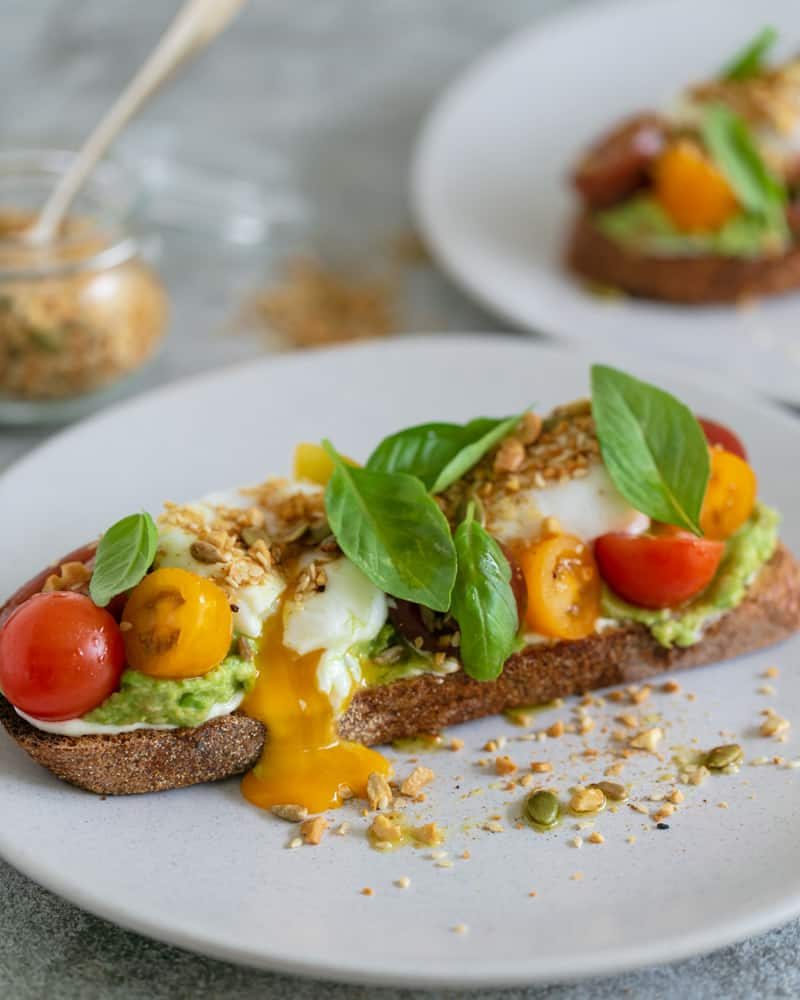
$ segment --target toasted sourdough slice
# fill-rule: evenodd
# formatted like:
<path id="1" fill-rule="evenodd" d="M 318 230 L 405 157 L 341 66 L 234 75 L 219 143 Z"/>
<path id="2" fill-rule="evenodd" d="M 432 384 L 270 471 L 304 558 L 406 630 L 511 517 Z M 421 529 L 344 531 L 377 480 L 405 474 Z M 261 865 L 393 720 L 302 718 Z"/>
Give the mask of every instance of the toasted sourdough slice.
<path id="1" fill-rule="evenodd" d="M 666 649 L 658 644 L 642 624 L 615 628 L 582 640 L 532 645 L 510 658 L 497 682 L 477 682 L 461 672 L 444 676 L 424 675 L 358 691 L 338 724 L 340 736 L 372 746 L 525 705 L 543 704 L 553 699 L 621 683 L 641 681 L 666 671 L 706 665 L 763 648 L 785 639 L 800 628 L 800 564 L 782 545 L 762 569 L 741 605 L 708 627 L 702 640 L 691 647 Z M 221 779 L 247 770 L 257 761 L 267 734 L 262 724 L 239 713 L 213 720 L 195 729 L 141 730 L 126 734 L 74 737 L 49 734 L 30 726 L 0 697 L 0 719 L 10 734 L 36 761 L 66 781 L 93 792 L 112 795 L 158 791 Z"/>
<path id="2" fill-rule="evenodd" d="M 754 258 L 740 258 L 711 255 L 667 257 L 639 253 L 622 245 L 605 235 L 596 225 L 590 213 L 584 213 L 578 220 L 571 235 L 566 257 L 569 268 L 583 278 L 622 290 L 634 296 L 686 304 L 705 304 L 731 302 L 774 295 L 800 287 L 800 245 L 794 245 L 783 255 Z"/>

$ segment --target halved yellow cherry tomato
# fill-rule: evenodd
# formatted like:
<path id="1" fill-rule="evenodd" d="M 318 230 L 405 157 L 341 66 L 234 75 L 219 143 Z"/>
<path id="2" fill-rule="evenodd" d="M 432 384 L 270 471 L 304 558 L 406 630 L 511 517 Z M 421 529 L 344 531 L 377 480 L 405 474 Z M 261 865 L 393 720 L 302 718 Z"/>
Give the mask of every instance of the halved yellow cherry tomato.
<path id="1" fill-rule="evenodd" d="M 681 140 L 667 147 L 656 162 L 653 173 L 655 198 L 679 229 L 686 232 L 713 232 L 719 230 L 738 210 L 738 202 L 735 193 L 724 175 L 699 147 L 687 140 Z"/>
<path id="2" fill-rule="evenodd" d="M 227 595 L 212 581 L 180 568 L 162 568 L 150 573 L 134 588 L 126 604 L 122 617 L 123 638 L 129 666 L 151 676 L 162 678 L 179 678 L 203 675 L 219 664 L 227 655 L 232 638 L 233 618 Z"/>
<path id="3" fill-rule="evenodd" d="M 735 533 L 751 516 L 757 496 L 757 479 L 750 465 L 740 457 L 718 447 L 710 448 L 711 471 L 708 485 L 701 512 L 700 526 L 706 538 L 725 540 Z"/>
<path id="4" fill-rule="evenodd" d="M 320 445 L 312 443 L 299 443 L 295 448 L 293 468 L 294 479 L 310 481 L 322 486 L 326 486 L 330 479 L 334 468 L 333 462 L 326 452 Z M 344 463 L 355 467 L 359 464 L 346 456 L 342 456 Z"/>
<path id="5" fill-rule="evenodd" d="M 600 579 L 591 548 L 575 536 L 560 534 L 535 543 L 521 554 L 520 561 L 527 588 L 528 603 L 526 617 L 528 627 L 543 635 L 566 639 L 580 639 L 592 633 L 599 615 L 601 588 Z"/>

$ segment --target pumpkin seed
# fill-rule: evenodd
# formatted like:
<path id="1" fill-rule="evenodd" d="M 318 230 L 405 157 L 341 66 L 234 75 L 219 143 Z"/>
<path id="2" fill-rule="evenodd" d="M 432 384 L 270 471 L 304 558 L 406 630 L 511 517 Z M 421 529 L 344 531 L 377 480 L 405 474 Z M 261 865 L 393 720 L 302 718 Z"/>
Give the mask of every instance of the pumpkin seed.
<path id="1" fill-rule="evenodd" d="M 721 770 L 729 766 L 740 763 L 743 758 L 743 752 L 741 747 L 737 744 L 731 744 L 714 747 L 710 750 L 706 756 L 705 765 L 708 769 Z"/>
<path id="2" fill-rule="evenodd" d="M 587 786 L 592 789 L 598 789 L 602 791 L 607 799 L 614 801 L 626 801 L 628 796 L 624 786 L 618 783 L 607 781 L 600 781 Z"/>
<path id="3" fill-rule="evenodd" d="M 555 825 L 559 819 L 560 807 L 557 797 L 551 792 L 544 790 L 538 790 L 528 797 L 525 804 L 525 813 L 530 822 L 540 828 L 547 829 Z"/>

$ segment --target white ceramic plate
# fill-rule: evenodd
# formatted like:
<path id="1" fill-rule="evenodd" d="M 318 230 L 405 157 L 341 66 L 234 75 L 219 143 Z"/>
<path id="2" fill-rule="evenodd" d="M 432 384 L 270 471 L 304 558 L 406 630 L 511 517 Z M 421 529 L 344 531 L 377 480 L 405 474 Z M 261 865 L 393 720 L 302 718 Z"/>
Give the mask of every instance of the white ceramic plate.
<path id="1" fill-rule="evenodd" d="M 765 302 L 753 308 L 676 306 L 625 299 L 601 299 L 586 292 L 562 267 L 563 247 L 578 203 L 565 180 L 578 154 L 595 135 L 634 110 L 660 106 L 688 82 L 708 75 L 767 22 L 781 28 L 780 54 L 796 51 L 799 42 L 796 0 L 763 0 L 757 5 L 719 0 L 630 0 L 620 3 L 585 3 L 559 17 L 538 22 L 480 61 L 449 89 L 430 115 L 419 141 L 413 172 L 412 194 L 419 223 L 436 257 L 453 278 L 488 307 L 519 326 L 593 347 L 665 356 L 703 370 L 729 374 L 776 397 L 800 403 L 800 294 Z"/>
<path id="2" fill-rule="evenodd" d="M 489 986 L 572 978 L 676 959 L 759 932 L 800 912 L 796 835 L 800 818 L 800 769 L 753 767 L 690 791 L 666 832 L 627 808 L 596 821 L 606 843 L 569 847 L 576 833 L 569 822 L 546 836 L 513 827 L 523 791 L 503 792 L 496 777 L 476 764 L 486 739 L 525 732 L 494 718 L 458 728 L 465 750 L 423 755 L 438 776 L 427 802 L 410 810 L 417 820 L 435 819 L 446 827 L 452 868 L 438 867 L 428 852 L 407 848 L 387 857 L 367 848 L 363 820 L 355 809 L 339 813 L 354 826 L 347 837 L 329 836 L 318 848 L 284 849 L 292 828 L 244 802 L 236 781 L 166 794 L 103 801 L 62 784 L 31 762 L 3 733 L 0 739 L 0 855 L 39 882 L 88 910 L 148 935 L 225 959 L 304 974 L 384 984 Z M 173 385 L 66 431 L 19 463 L 0 479 L 0 522 L 5 526 L 0 594 L 127 512 L 284 472 L 295 442 L 327 435 L 348 453 L 362 458 L 379 436 L 409 422 L 507 412 L 536 398 L 542 408 L 587 392 L 587 362 L 509 339 L 447 338 L 361 346 L 264 362 Z M 696 738 L 703 747 L 721 743 L 720 729 L 736 732 L 749 757 L 777 752 L 789 758 L 799 753 L 796 740 L 779 747 L 755 736 L 759 709 L 768 703 L 800 722 L 799 639 L 773 651 L 679 677 L 698 700 L 654 693 L 647 710 L 663 714 L 667 748 Z M 728 422 L 744 435 L 759 471 L 763 495 L 786 512 L 785 538 L 800 551 L 800 483 L 784 459 L 800 450 L 800 425 L 741 393 L 718 395 L 667 370 L 633 367 L 677 391 L 700 411 Z M 553 780 L 565 789 L 582 774 L 599 777 L 608 760 L 570 759 L 583 745 L 576 734 L 544 743 L 510 741 L 504 749 L 525 768 L 533 757 L 554 762 Z M 654 778 L 671 767 L 647 757 L 633 763 L 623 777 L 640 793 L 673 787 Z M 774 698 L 756 695 L 760 673 L 771 663 L 782 667 Z M 571 715 L 569 705 L 537 717 L 537 728 Z M 589 740 L 601 747 L 600 727 L 620 709 L 610 703 Z M 493 834 L 480 828 L 493 815 L 500 815 L 506 832 Z M 394 755 L 401 776 L 409 771 L 408 752 Z M 405 891 L 392 884 L 406 874 L 412 883 Z M 460 922 L 470 927 L 464 936 L 451 931 Z"/>

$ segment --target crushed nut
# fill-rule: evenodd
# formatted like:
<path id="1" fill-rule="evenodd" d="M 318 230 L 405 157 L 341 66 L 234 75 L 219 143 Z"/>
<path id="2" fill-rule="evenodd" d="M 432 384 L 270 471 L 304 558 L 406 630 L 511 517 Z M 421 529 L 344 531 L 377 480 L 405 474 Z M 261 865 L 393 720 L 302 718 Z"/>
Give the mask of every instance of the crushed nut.
<path id="1" fill-rule="evenodd" d="M 786 732 L 790 727 L 790 722 L 772 711 L 771 711 L 762 722 L 759 730 L 761 737 L 773 737 L 778 736 Z"/>
<path id="2" fill-rule="evenodd" d="M 509 775 L 514 773 L 518 769 L 516 764 L 509 756 L 506 755 L 502 756 L 498 756 L 495 761 L 495 770 L 498 775 Z"/>
<path id="3" fill-rule="evenodd" d="M 433 781 L 435 777 L 435 772 L 427 767 L 417 765 L 411 773 L 402 783 L 400 787 L 401 794 L 408 797 L 415 798 L 419 795 L 422 789 Z"/>
<path id="4" fill-rule="evenodd" d="M 300 829 L 301 835 L 305 843 L 311 845 L 318 845 L 321 841 L 323 835 L 329 824 L 327 820 L 324 816 L 318 816 L 305 820 L 301 825 Z"/>
<path id="5" fill-rule="evenodd" d="M 411 882 L 409 876 L 403 876 L 394 881 L 395 886 L 402 889 L 406 889 L 410 886 Z"/>
<path id="6" fill-rule="evenodd" d="M 47 577 L 42 589 L 43 593 L 58 591 L 73 591 L 81 589 L 89 583 L 92 573 L 84 563 L 77 561 L 72 561 L 61 564 L 58 572 Z"/>
<path id="7" fill-rule="evenodd" d="M 306 807 L 295 804 L 280 804 L 272 807 L 271 811 L 274 816 L 289 822 L 297 823 L 306 819 L 308 815 L 308 811 Z"/>
<path id="8" fill-rule="evenodd" d="M 605 843 L 605 839 L 601 833 L 597 831 L 593 831 L 588 837 L 588 841 L 593 844 L 601 844 Z"/>
<path id="9" fill-rule="evenodd" d="M 586 788 L 580 787 L 575 789 L 570 800 L 569 805 L 570 810 L 579 814 L 596 812 L 602 810 L 606 804 L 606 797 L 602 789 L 597 787 Z"/>
<path id="10" fill-rule="evenodd" d="M 444 833 L 434 821 L 411 829 L 411 834 L 416 842 L 429 846 L 434 846 L 444 842 Z"/>
<path id="11" fill-rule="evenodd" d="M 370 808 L 373 810 L 380 810 L 387 809 L 391 804 L 393 800 L 393 796 L 391 788 L 386 778 L 381 774 L 377 772 L 373 772 L 368 776 L 367 785 L 367 796 Z"/>
<path id="12" fill-rule="evenodd" d="M 648 752 L 655 752 L 663 736 L 662 728 L 654 727 L 641 732 L 631 740 L 629 745 L 633 748 L 644 750 Z"/>
<path id="13" fill-rule="evenodd" d="M 565 730 L 563 721 L 558 720 L 545 730 L 548 737 L 553 738 L 558 738 L 563 736 Z"/>
<path id="14" fill-rule="evenodd" d="M 673 680 L 667 680 L 661 687 L 661 691 L 668 694 L 675 694 L 681 692 L 681 687 L 679 683 Z"/>
<path id="15" fill-rule="evenodd" d="M 498 450 L 494 462 L 494 467 L 496 471 L 503 472 L 516 472 L 521 468 L 526 456 L 525 447 L 520 439 L 514 437 L 508 437 L 503 441 Z"/>
<path id="16" fill-rule="evenodd" d="M 533 761 L 530 766 L 532 772 L 537 773 L 551 773 L 553 769 L 552 763 L 545 761 Z"/>
<path id="17" fill-rule="evenodd" d="M 392 822 L 383 814 L 377 814 L 373 820 L 369 830 L 371 836 L 380 843 L 399 843 L 402 839 L 402 828 L 397 824 Z"/>

